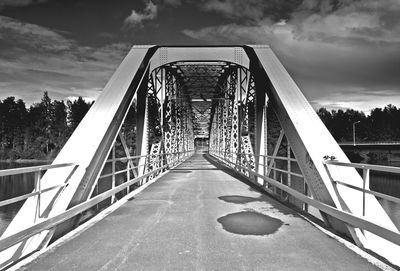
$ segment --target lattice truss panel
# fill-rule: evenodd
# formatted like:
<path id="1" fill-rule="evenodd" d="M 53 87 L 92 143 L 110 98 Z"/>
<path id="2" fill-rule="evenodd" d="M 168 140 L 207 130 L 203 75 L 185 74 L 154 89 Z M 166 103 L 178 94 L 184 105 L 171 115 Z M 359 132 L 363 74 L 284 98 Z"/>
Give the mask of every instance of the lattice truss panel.
<path id="1" fill-rule="evenodd" d="M 222 71 L 222 67 L 212 66 L 208 67 L 204 66 L 197 69 L 189 65 L 172 66 L 161 66 L 149 73 L 145 95 L 144 104 L 144 120 L 145 124 L 142 131 L 137 131 L 138 109 L 138 99 L 136 93 L 124 121 L 101 171 L 100 177 L 92 188 L 91 197 L 98 195 L 129 180 L 168 164 L 178 157 L 175 154 L 193 150 L 195 136 L 208 138 L 208 130 L 210 123 L 209 117 L 211 112 L 211 89 L 199 94 L 199 86 L 206 82 L 205 87 L 215 87 L 218 82 L 213 77 Z M 108 206 L 131 191 L 135 189 L 147 180 L 154 178 L 154 173 L 143 181 L 133 185 L 100 203 L 93 208 L 94 213 Z M 136 146 L 137 132 L 142 132 L 141 138 L 145 151 L 145 157 L 138 157 L 144 152 Z M 198 97 L 202 101 L 195 101 Z M 117 174 L 123 171 L 127 173 Z M 200 72 L 200 76 L 196 72 Z"/>
<path id="2" fill-rule="evenodd" d="M 145 173 L 171 162 L 172 154 L 193 149 L 195 138 L 209 138 L 209 149 L 211 153 L 224 159 L 243 174 L 256 179 L 251 172 L 256 172 L 275 179 L 300 191 L 307 193 L 307 188 L 287 140 L 273 110 L 265 106 L 259 113 L 256 109 L 257 97 L 255 79 L 247 69 L 236 65 L 221 63 L 217 65 L 201 65 L 197 67 L 192 63 L 173 63 L 175 64 L 160 67 L 149 73 L 149 79 L 147 84 L 146 107 L 146 128 L 145 132 L 147 152 L 150 156 L 146 158 L 147 164 Z M 109 159 L 136 154 L 135 146 L 131 146 L 132 137 L 137 136 L 129 121 L 123 126 L 111 153 Z M 104 168 L 104 173 L 108 170 L 119 170 L 127 165 L 118 161 Z M 269 185 L 270 190 L 295 204 L 302 204 L 290 198 L 283 192 Z M 132 176 L 137 176 L 144 172 L 137 168 L 139 160 L 130 166 Z M 256 128 L 263 124 L 265 134 L 262 141 L 257 138 Z M 108 181 L 108 186 L 125 180 L 114 179 Z M 100 182 L 92 194 L 95 195 L 101 186 Z M 256 120 L 258 114 L 262 115 L 261 122 Z M 136 106 L 135 101 L 132 106 L 133 113 Z"/>
<path id="3" fill-rule="evenodd" d="M 148 109 L 148 133 L 149 137 L 148 146 L 151 155 L 154 149 L 164 156 L 160 161 L 151 161 L 148 167 L 148 171 L 157 166 L 161 166 L 172 161 L 175 154 L 193 149 L 194 141 L 193 135 L 192 106 L 184 87 L 182 76 L 178 74 L 177 70 L 170 66 L 163 66 L 152 71 L 149 77 L 147 97 Z"/>
<path id="4" fill-rule="evenodd" d="M 213 122 L 211 126 L 210 141 L 210 147 L 213 152 L 222 156 L 232 163 L 237 163 L 239 158 L 241 163 L 247 159 L 241 154 L 245 152 L 253 153 L 254 145 L 254 120 L 249 121 L 249 115 L 254 118 L 255 94 L 254 80 L 252 79 L 248 70 L 242 67 L 233 66 L 227 70 L 227 74 L 221 83 L 222 88 L 223 98 L 217 100 L 214 105 L 213 116 Z M 254 157 L 247 160 L 254 169 Z M 247 141 L 243 146 L 243 139 Z"/>
<path id="5" fill-rule="evenodd" d="M 261 178 L 257 178 L 250 172 L 255 172 L 270 177 L 303 193 L 308 194 L 307 187 L 297 162 L 276 116 L 273 110 L 267 106 L 267 101 L 263 101 L 261 109 L 256 110 L 257 97 L 255 79 L 247 69 L 235 66 L 228 69 L 225 77 L 222 76 L 220 84 L 223 98 L 214 100 L 214 107 L 212 111 L 212 122 L 210 126 L 210 139 L 209 143 L 210 153 L 224 159 L 243 174 L 264 183 Z M 302 203 L 289 196 L 284 192 L 269 185 L 269 191 L 302 208 L 307 208 Z M 262 132 L 257 135 L 257 125 Z M 256 149 L 256 142 L 259 143 Z"/>

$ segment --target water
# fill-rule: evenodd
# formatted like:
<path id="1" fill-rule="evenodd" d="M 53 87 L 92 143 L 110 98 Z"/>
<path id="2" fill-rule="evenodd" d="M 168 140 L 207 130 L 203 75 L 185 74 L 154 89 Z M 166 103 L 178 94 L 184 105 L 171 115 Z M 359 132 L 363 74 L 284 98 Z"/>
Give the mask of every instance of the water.
<path id="1" fill-rule="evenodd" d="M 8 176 L 0 177 L 0 201 L 4 200 L 32 192 L 34 185 L 34 173 L 27 174 L 20 174 L 12 176 Z M 0 207 L 0 236 L 6 228 L 18 211 L 22 205 L 24 201 Z M 3 169 L 23 167 L 35 166 L 38 165 L 47 164 L 49 163 L 39 162 L 16 163 L 12 162 L 0 162 L 0 170 Z"/>

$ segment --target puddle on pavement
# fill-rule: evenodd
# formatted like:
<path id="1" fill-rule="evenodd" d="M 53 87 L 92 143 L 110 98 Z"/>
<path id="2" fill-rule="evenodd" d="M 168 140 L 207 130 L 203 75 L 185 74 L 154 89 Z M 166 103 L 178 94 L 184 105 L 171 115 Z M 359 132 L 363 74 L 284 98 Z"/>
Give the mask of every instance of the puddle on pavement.
<path id="1" fill-rule="evenodd" d="M 275 233 L 283 224 L 281 220 L 262 214 L 255 212 L 247 211 L 245 212 L 241 212 L 229 214 L 225 216 L 218 218 L 217 221 L 222 225 L 223 229 L 229 232 L 242 235 L 267 235 Z"/>
<path id="2" fill-rule="evenodd" d="M 249 197 L 245 196 L 235 195 L 232 195 L 228 196 L 221 196 L 217 198 L 226 202 L 238 204 L 243 204 L 258 201 L 262 201 L 262 199 L 260 198 Z"/>

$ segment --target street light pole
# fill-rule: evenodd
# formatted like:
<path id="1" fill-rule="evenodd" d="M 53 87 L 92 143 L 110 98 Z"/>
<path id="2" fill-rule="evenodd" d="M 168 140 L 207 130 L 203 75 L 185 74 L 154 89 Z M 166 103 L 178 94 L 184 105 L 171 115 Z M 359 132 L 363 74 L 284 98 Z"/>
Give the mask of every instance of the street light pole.
<path id="1" fill-rule="evenodd" d="M 355 146 L 356 145 L 355 140 L 355 125 L 361 121 L 357 121 L 353 123 L 353 146 Z"/>

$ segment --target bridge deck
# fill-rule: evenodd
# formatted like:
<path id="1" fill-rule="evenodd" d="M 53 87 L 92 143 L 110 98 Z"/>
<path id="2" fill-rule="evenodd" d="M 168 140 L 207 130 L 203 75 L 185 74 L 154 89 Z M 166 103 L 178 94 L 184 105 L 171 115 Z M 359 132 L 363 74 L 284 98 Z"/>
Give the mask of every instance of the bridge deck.
<path id="1" fill-rule="evenodd" d="M 291 210 L 267 196 L 262 194 L 210 162 L 207 157 L 197 154 L 150 186 L 146 190 L 86 231 L 62 245 L 46 253 L 25 267 L 26 270 L 187 270 L 378 270 L 366 260 L 333 239 L 324 234 Z"/>

